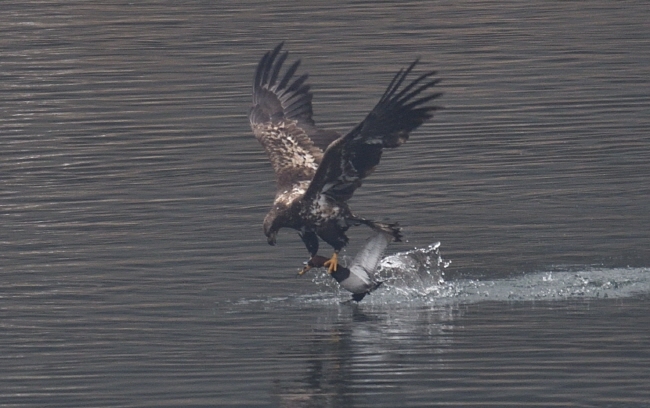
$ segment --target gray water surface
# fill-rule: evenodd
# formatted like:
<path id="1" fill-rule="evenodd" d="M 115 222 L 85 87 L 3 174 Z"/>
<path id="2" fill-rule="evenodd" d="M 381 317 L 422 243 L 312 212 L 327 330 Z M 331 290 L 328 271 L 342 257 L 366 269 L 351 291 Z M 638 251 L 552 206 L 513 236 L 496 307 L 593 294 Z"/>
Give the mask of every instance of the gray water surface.
<path id="1" fill-rule="evenodd" d="M 0 406 L 120 407 L 203 406 L 361 407 L 430 406 L 650 406 L 650 135 L 650 21 L 646 2 L 413 2 L 300 4 L 293 2 L 160 2 L 4 1 L 0 23 Z M 385 262 L 439 245 L 429 264 L 384 271 L 387 282 L 358 305 L 340 304 L 349 297 L 321 272 L 296 278 L 307 253 L 294 231 L 282 231 L 275 247 L 268 246 L 260 225 L 274 195 L 272 170 L 248 126 L 252 74 L 261 55 L 284 39 L 291 58 L 301 58 L 314 92 L 315 119 L 320 126 L 344 132 L 365 117 L 397 70 L 420 56 L 420 70 L 438 69 L 444 109 L 397 150 L 386 152 L 379 167 L 350 202 L 357 215 L 401 223 L 408 241 L 390 245 Z M 352 257 L 369 232 L 361 227 L 350 232 Z"/>

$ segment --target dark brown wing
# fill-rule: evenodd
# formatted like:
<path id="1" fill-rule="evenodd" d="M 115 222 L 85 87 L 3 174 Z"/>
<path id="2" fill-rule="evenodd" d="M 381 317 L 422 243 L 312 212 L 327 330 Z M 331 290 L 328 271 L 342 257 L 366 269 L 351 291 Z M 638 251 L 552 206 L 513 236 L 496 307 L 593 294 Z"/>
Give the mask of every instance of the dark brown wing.
<path id="1" fill-rule="evenodd" d="M 316 128 L 312 116 L 312 95 L 306 82 L 308 74 L 293 78 L 300 64 L 300 60 L 293 63 L 280 78 L 280 72 L 283 64 L 288 57 L 288 52 L 280 53 L 283 43 L 266 53 L 260 61 L 256 70 L 253 87 L 253 106 L 248 114 L 253 132 L 266 151 L 274 169 L 279 187 L 284 188 L 299 182 L 312 179 L 321 160 L 325 143 L 337 138 L 338 134 Z"/>
<path id="2" fill-rule="evenodd" d="M 408 140 L 409 133 L 418 128 L 422 123 L 431 118 L 438 107 L 427 104 L 442 93 L 423 94 L 440 81 L 436 79 L 431 79 L 435 71 L 422 74 L 400 90 L 405 79 L 417 63 L 417 59 L 406 69 L 400 70 L 393 79 L 379 102 L 363 121 L 343 137 L 332 143 L 325 152 L 320 165 L 305 195 L 305 200 L 313 200 L 318 193 L 326 194 L 337 200 L 348 200 L 366 177 L 372 172 L 380 160 L 383 148 L 394 148 Z"/>

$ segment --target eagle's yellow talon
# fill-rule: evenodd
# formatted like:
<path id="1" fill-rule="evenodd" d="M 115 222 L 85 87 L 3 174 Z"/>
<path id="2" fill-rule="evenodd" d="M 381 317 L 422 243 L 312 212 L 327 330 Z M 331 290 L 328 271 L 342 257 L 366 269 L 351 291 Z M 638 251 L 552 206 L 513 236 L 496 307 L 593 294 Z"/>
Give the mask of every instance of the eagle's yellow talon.
<path id="1" fill-rule="evenodd" d="M 298 276 L 302 276 L 303 275 L 311 269 L 312 269 L 312 266 L 308 265 L 307 265 L 301 269 L 298 273 Z"/>
<path id="2" fill-rule="evenodd" d="M 331 274 L 337 270 L 338 260 L 338 256 L 337 252 L 334 252 L 334 253 L 330 259 L 326 261 L 326 262 L 322 265 L 328 267 L 328 273 Z"/>

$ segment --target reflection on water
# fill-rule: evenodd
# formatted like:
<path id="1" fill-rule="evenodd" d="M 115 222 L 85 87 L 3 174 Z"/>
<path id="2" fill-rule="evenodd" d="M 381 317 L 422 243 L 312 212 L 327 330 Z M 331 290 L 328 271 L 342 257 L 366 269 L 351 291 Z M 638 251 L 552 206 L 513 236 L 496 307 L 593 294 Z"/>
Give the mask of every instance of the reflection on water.
<path id="1" fill-rule="evenodd" d="M 544 406 L 551 402 L 560 404 L 615 405 L 621 400 L 630 401 L 629 407 L 646 401 L 650 394 L 645 390 L 647 367 L 640 365 L 638 359 L 646 361 L 649 356 L 643 345 L 634 345 L 624 338 L 627 324 L 620 321 L 603 327 L 603 322 L 614 322 L 620 312 L 611 301 L 587 302 L 583 300 L 572 303 L 516 303 L 506 307 L 499 303 L 484 303 L 479 306 L 453 307 L 414 307 L 390 305 L 352 306 L 317 310 L 318 319 L 309 332 L 298 338 L 276 338 L 278 349 L 274 358 L 292 367 L 274 376 L 270 388 L 274 404 L 282 407 L 392 406 L 431 405 L 448 403 L 465 404 L 505 404 Z M 639 322 L 647 322 L 644 312 L 636 308 L 646 301 L 630 300 L 626 309 Z M 579 325 L 580 336 L 568 338 L 562 335 L 570 325 Z M 291 310 L 278 305 L 280 313 L 292 314 Z M 307 309 L 300 312 L 311 315 Z"/>
<path id="2" fill-rule="evenodd" d="M 321 323 L 314 326 L 304 350 L 304 365 L 293 380 L 274 380 L 272 391 L 277 406 L 288 407 L 320 406 L 324 407 L 384 405 L 388 402 L 386 398 L 405 386 L 404 380 L 397 378 L 407 376 L 414 368 L 394 352 L 401 349 L 404 355 L 420 353 L 417 348 L 424 338 L 428 344 L 427 356 L 443 353 L 442 347 L 451 340 L 443 334 L 455 312 L 450 308 L 437 310 L 412 310 L 393 313 L 386 309 L 374 309 L 369 313 L 355 306 L 345 310 L 340 310 L 336 316 L 326 316 Z M 434 363 L 428 367 L 436 370 L 442 363 Z"/>

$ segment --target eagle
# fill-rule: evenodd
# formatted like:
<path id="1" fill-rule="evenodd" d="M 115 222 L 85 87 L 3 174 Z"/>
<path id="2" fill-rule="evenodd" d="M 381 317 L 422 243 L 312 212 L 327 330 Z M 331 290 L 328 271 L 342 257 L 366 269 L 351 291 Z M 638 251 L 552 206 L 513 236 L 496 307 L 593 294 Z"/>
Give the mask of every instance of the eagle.
<path id="1" fill-rule="evenodd" d="M 263 222 L 264 232 L 270 245 L 275 245 L 277 232 L 284 227 L 297 230 L 312 259 L 317 256 L 320 238 L 335 249 L 332 257 L 323 263 L 330 274 L 336 271 L 339 251 L 348 244 L 347 230 L 352 226 L 365 225 L 376 231 L 390 234 L 395 241 L 400 241 L 402 236 L 398 224 L 382 223 L 356 216 L 351 210 L 347 202 L 366 177 L 371 174 L 379 162 L 384 148 L 396 148 L 408 140 L 409 134 L 433 116 L 438 107 L 429 103 L 443 94 L 430 92 L 440 80 L 434 78 L 436 71 L 425 72 L 409 81 L 405 81 L 418 63 L 418 58 L 404 69 L 398 71 L 375 107 L 361 122 L 344 135 L 317 127 L 313 119 L 312 98 L 307 73 L 296 76 L 301 60 L 296 61 L 281 75 L 282 68 L 288 56 L 288 52 L 281 52 L 284 43 L 280 43 L 261 58 L 256 70 L 253 83 L 253 102 L 249 112 L 249 119 L 253 133 L 268 155 L 275 174 L 277 190 L 273 204 Z M 310 267 L 309 261 L 302 273 Z"/>

